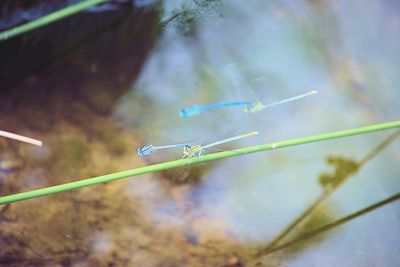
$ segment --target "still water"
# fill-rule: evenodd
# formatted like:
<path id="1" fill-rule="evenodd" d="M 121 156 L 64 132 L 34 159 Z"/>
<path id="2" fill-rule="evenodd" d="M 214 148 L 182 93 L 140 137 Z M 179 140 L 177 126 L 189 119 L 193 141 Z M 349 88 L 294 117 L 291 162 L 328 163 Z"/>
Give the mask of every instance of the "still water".
<path id="1" fill-rule="evenodd" d="M 395 1 L 295 1 L 165 1 L 158 4 L 141 0 L 138 8 L 119 7 L 101 12 L 86 12 L 1 44 L 5 62 L 2 66 L 0 97 L 0 129 L 22 133 L 42 140 L 45 146 L 38 148 L 0 138 L 0 194 L 6 195 L 179 158 L 183 155 L 180 149 L 161 152 L 145 159 L 137 157 L 136 148 L 144 144 L 162 145 L 181 142 L 208 143 L 246 132 L 259 131 L 259 135 L 224 145 L 220 149 L 229 149 L 368 125 L 398 119 L 399 115 L 400 51 L 400 5 Z M 259 253 L 321 196 L 326 196 L 322 204 L 279 245 L 318 227 L 341 218 L 397 193 L 400 189 L 400 143 L 395 137 L 378 153 L 371 152 L 394 131 L 388 131 L 243 156 L 166 172 L 150 174 L 12 204 L 1 209 L 0 217 L 0 264 L 20 266 L 398 266 L 400 262 L 400 205 L 396 202 L 275 253 Z M 228 108 L 204 112 L 195 117 L 181 118 L 178 110 L 183 107 L 229 101 L 258 101 L 269 103 L 310 91 L 317 90 L 317 95 L 254 113 L 244 113 L 241 108 Z M 346 179 L 331 195 L 319 181 L 324 174 Z M 358 165 L 358 172 L 346 174 L 349 166 Z"/>

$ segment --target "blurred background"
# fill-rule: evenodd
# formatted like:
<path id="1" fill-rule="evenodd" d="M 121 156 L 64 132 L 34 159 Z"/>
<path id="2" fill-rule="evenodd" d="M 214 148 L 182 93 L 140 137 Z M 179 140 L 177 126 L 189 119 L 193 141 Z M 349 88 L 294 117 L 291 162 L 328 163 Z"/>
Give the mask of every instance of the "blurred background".
<path id="1" fill-rule="evenodd" d="M 259 131 L 259 135 L 222 146 L 217 149 L 230 149 L 369 125 L 398 119 L 400 112 L 399 99 L 400 35 L 400 3 L 393 0 L 368 1 L 318 0 L 281 1 L 200 0 L 128 1 L 121 0 L 103 4 L 16 37 L 0 41 L 0 129 L 26 135 L 44 141 L 41 148 L 0 138 L 0 195 L 6 195 L 180 158 L 181 149 L 162 151 L 146 158 L 138 158 L 136 148 L 145 144 L 161 145 L 183 142 L 205 144 L 246 132 Z M 400 192 L 400 154 L 399 131 L 392 130 L 248 155 L 157 173 L 150 174 L 35 199 L 27 200 L 0 207 L 0 265 L 9 266 L 400 266 L 400 205 L 396 202 L 273 253 L 267 250 L 299 237 L 306 233 Z M 5 1 L 0 6 L 0 30 L 3 31 L 79 2 L 63 0 L 53 1 L 31 1 Z M 267 104 L 307 92 L 318 89 L 316 95 L 254 113 L 244 113 L 242 109 L 233 107 L 203 112 L 191 118 L 179 118 L 179 108 L 227 101 L 260 101 Z M 290 228 L 304 212 L 300 223 Z"/>

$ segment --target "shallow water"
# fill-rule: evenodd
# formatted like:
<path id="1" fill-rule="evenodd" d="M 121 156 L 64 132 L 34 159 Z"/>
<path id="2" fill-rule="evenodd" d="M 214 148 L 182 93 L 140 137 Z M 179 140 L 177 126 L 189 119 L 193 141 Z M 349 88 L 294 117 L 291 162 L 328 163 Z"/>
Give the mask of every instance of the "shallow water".
<path id="1" fill-rule="evenodd" d="M 4 75 L 0 110 L 0 129 L 22 133 L 43 140 L 45 145 L 40 149 L 0 138 L 0 193 L 4 195 L 137 167 L 181 157 L 181 150 L 171 150 L 143 159 L 137 157 L 135 148 L 144 143 L 158 145 L 186 141 L 207 143 L 245 132 L 260 131 L 260 135 L 220 147 L 227 149 L 334 131 L 398 119 L 400 109 L 397 103 L 399 78 L 400 12 L 396 1 L 351 1 L 283 1 L 267 3 L 261 0 L 250 3 L 239 1 L 165 1 L 162 12 L 148 5 L 127 13 L 123 10 L 72 17 L 61 23 L 67 34 L 47 42 L 49 50 L 38 65 L 34 54 L 19 73 L 18 63 L 12 66 L 15 73 Z M 318 198 L 326 192 L 318 181 L 322 173 L 345 173 L 347 164 L 356 164 L 394 131 L 388 131 L 248 155 L 178 170 L 141 176 L 12 204 L 0 212 L 0 264 L 20 266 L 70 266 L 248 266 L 399 266 L 400 217 L 399 203 L 393 203 L 279 252 L 258 256 L 254 255 L 270 242 Z M 397 138 L 349 177 L 286 241 L 312 229 L 345 216 L 399 192 L 399 142 Z M 233 108 L 205 112 L 193 118 L 180 118 L 178 112 L 181 107 L 233 100 L 257 100 L 267 103 L 310 91 L 319 90 L 315 96 L 252 114 Z M 21 37 L 0 47 L 4 51 L 18 43 L 18 62 L 22 62 L 27 51 L 39 51 L 36 46 L 24 49 L 28 42 Z M 59 30 L 55 24 L 27 37 L 41 44 Z M 93 23 L 79 34 L 74 31 L 77 25 L 86 25 L 89 18 Z M 326 161 L 334 156 L 343 162 L 336 168 Z M 100 24 L 109 18 L 116 20 L 110 25 Z"/>

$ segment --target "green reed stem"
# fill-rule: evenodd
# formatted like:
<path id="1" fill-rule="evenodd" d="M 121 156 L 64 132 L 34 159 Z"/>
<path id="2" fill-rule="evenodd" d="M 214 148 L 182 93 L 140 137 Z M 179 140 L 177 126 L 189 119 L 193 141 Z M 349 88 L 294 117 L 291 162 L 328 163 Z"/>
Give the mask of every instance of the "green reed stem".
<path id="1" fill-rule="evenodd" d="M 34 20 L 8 30 L 0 32 L 0 41 L 8 39 L 19 35 L 24 33 L 41 27 L 71 15 L 75 14 L 98 4 L 109 1 L 110 0 L 86 0 L 70 6 Z"/>
<path id="2" fill-rule="evenodd" d="M 6 204 L 27 199 L 39 197 L 80 188 L 93 185 L 112 181 L 128 177 L 149 173 L 156 172 L 179 167 L 227 158 L 239 156 L 246 154 L 275 149 L 282 148 L 315 142 L 339 138 L 356 135 L 396 128 L 400 128 L 400 121 L 394 121 L 392 122 L 378 124 L 352 129 L 345 130 L 323 134 L 280 141 L 272 143 L 254 146 L 228 151 L 209 154 L 194 158 L 176 160 L 133 169 L 114 173 L 95 177 L 73 182 L 48 187 L 11 195 L 0 197 L 0 204 Z"/>

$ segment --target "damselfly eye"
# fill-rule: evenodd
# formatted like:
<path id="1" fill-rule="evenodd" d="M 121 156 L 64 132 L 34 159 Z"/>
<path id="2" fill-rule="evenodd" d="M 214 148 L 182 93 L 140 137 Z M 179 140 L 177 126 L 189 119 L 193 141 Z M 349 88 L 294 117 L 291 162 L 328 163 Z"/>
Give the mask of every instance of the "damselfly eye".
<path id="1" fill-rule="evenodd" d="M 138 148 L 136 149 L 138 156 L 143 157 L 144 155 L 144 154 L 141 148 Z"/>

